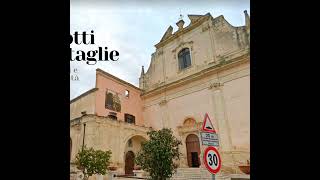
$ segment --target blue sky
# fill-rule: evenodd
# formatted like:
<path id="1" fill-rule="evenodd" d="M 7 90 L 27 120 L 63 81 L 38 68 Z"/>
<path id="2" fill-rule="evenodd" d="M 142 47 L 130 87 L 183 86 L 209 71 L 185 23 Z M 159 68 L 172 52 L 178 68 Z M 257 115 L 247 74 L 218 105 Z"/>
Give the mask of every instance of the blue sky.
<path id="1" fill-rule="evenodd" d="M 147 3 L 147 1 L 129 1 L 132 3 L 126 3 L 122 0 L 116 2 L 110 1 L 102 3 L 99 1 L 90 1 L 90 4 L 85 1 L 75 0 L 71 0 L 71 33 L 78 31 L 80 32 L 85 31 L 89 32 L 95 30 L 95 40 L 97 46 L 106 47 L 110 50 L 116 50 L 120 52 L 119 61 L 115 62 L 99 62 L 95 65 L 90 65 L 80 62 L 71 62 L 71 68 L 77 68 L 79 72 L 78 74 L 80 81 L 70 81 L 71 87 L 70 95 L 72 99 L 95 86 L 95 69 L 100 68 L 116 76 L 137 86 L 139 82 L 138 80 L 141 70 L 141 66 L 145 66 L 146 72 L 150 62 L 151 55 L 155 50 L 154 45 L 158 43 L 168 27 L 171 25 L 175 31 L 177 27 L 175 24 L 179 19 L 181 13 L 185 22 L 186 27 L 189 23 L 188 14 L 198 14 L 203 15 L 209 12 L 214 18 L 222 14 L 228 22 L 234 26 L 243 26 L 245 21 L 243 11 L 247 10 L 250 15 L 250 0 L 210 0 L 200 2 L 194 1 L 149 1 L 152 3 Z M 75 49 L 92 50 L 96 50 L 95 46 L 70 46 Z"/>

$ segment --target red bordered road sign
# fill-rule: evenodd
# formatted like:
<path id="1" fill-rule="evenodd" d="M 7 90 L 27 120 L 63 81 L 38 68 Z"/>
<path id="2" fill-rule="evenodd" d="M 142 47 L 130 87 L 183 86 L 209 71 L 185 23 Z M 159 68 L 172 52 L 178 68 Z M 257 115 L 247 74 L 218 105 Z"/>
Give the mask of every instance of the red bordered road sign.
<path id="1" fill-rule="evenodd" d="M 205 150 L 203 158 L 205 163 L 205 165 L 207 169 L 210 173 L 215 174 L 220 171 L 221 165 L 221 159 L 220 155 L 218 151 L 215 147 L 211 146 L 210 146 L 205 149 Z"/>
<path id="2" fill-rule="evenodd" d="M 202 128 L 202 132 L 203 131 L 211 133 L 216 133 L 216 132 L 210 119 L 208 115 L 208 113 L 206 113 L 205 116 Z"/>

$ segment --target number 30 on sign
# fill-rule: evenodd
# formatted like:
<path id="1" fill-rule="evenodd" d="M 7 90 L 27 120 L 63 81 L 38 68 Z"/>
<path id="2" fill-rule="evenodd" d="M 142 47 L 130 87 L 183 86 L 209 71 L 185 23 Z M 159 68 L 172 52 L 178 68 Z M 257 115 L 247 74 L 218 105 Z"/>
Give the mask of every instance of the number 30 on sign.
<path id="1" fill-rule="evenodd" d="M 208 170 L 210 173 L 215 174 L 220 171 L 221 165 L 221 160 L 220 155 L 215 147 L 211 146 L 207 148 L 206 147 L 204 154 L 204 159 L 205 165 Z"/>

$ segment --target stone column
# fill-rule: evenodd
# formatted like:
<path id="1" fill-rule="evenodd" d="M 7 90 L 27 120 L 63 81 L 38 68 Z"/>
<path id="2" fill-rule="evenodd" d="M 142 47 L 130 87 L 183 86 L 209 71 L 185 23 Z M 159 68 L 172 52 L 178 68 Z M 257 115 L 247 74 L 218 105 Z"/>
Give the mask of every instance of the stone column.
<path id="1" fill-rule="evenodd" d="M 212 89 L 213 105 L 214 105 L 213 110 L 214 113 L 212 118 L 210 119 L 217 121 L 218 128 L 217 132 L 219 137 L 219 147 L 220 151 L 230 151 L 232 147 L 231 139 L 228 125 L 226 116 L 224 98 L 222 92 L 223 84 L 221 83 L 213 83 L 210 87 L 211 91 Z"/>
<path id="2" fill-rule="evenodd" d="M 184 133 L 180 136 L 181 138 L 182 144 L 180 150 L 181 154 L 182 153 L 180 157 L 180 168 L 187 168 L 188 166 L 187 158 L 187 154 L 185 153 L 187 153 L 186 144 L 185 140 L 187 135 Z"/>
<path id="3" fill-rule="evenodd" d="M 162 115 L 161 119 L 162 117 L 162 128 L 168 128 L 169 126 L 169 121 L 168 108 L 167 103 L 168 103 L 166 99 L 162 100 L 159 104 L 159 105 L 161 109 Z"/>
<path id="4" fill-rule="evenodd" d="M 222 168 L 221 170 L 225 172 L 231 173 L 234 171 L 235 163 L 234 165 L 234 160 L 232 152 L 232 141 L 229 128 L 228 120 L 226 114 L 224 98 L 223 93 L 223 84 L 219 82 L 218 83 L 214 83 L 209 87 L 212 91 L 213 105 L 213 111 L 214 113 L 212 119 L 216 121 L 218 126 L 217 128 L 217 132 L 219 139 L 219 147 L 218 149 L 220 153 L 222 160 Z"/>

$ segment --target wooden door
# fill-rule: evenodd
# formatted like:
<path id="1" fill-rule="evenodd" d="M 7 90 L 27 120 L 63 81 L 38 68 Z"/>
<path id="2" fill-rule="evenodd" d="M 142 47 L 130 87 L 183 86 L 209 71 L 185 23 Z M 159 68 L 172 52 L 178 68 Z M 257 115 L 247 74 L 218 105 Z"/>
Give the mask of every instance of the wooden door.
<path id="1" fill-rule="evenodd" d="M 200 162 L 200 145 L 198 136 L 191 134 L 190 136 L 189 134 L 186 140 L 187 156 L 188 166 L 191 167 L 199 167 L 201 163 Z"/>
<path id="2" fill-rule="evenodd" d="M 128 175 L 133 175 L 134 163 L 134 153 L 132 151 L 128 151 L 126 154 L 125 161 L 125 174 Z"/>

